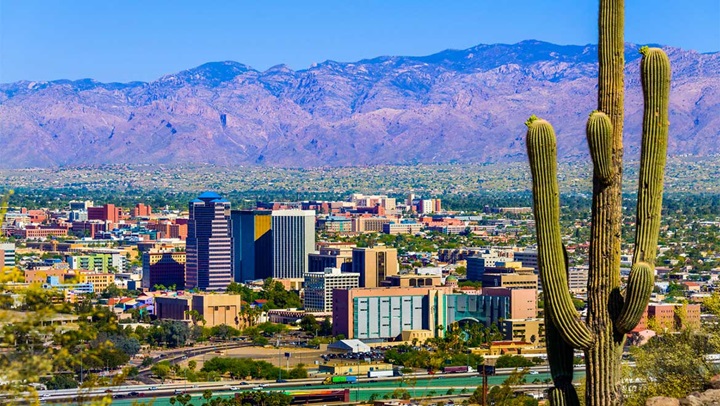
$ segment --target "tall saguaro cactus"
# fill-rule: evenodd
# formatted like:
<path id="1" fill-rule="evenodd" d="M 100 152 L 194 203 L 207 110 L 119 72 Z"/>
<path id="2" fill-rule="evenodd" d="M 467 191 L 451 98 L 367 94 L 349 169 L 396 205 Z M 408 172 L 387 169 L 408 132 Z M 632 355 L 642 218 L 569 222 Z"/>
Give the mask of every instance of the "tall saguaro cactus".
<path id="1" fill-rule="evenodd" d="M 548 357 L 555 386 L 551 391 L 550 400 L 553 405 L 577 405 L 579 401 L 572 384 L 572 362 L 574 349 L 584 350 L 586 365 L 586 404 L 591 406 L 621 404 L 619 381 L 620 361 L 625 335 L 637 325 L 647 304 L 653 287 L 654 267 L 659 229 L 668 129 L 668 106 L 670 82 L 670 63 L 664 52 L 656 48 L 642 47 L 641 75 L 644 97 L 644 113 L 638 193 L 635 246 L 632 267 L 625 291 L 621 291 L 619 266 L 620 258 L 622 155 L 623 98 L 624 86 L 624 0 L 600 0 L 599 27 L 599 71 L 598 110 L 591 113 L 587 123 L 586 133 L 593 165 L 593 195 L 588 287 L 588 311 L 586 320 L 582 321 L 574 308 L 568 287 L 567 258 L 561 239 L 559 219 L 559 192 L 557 182 L 557 149 L 554 131 L 550 123 L 532 116 L 527 123 L 527 147 L 533 182 L 533 201 L 538 243 L 538 263 L 545 294 L 545 318 L 548 348 Z"/>

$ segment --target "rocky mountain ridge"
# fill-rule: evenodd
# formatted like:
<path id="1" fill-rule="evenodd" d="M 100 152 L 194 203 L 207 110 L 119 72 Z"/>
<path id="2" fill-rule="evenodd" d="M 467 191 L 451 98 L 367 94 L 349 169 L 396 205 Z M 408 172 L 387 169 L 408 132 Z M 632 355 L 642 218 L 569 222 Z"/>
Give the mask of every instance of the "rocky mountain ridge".
<path id="1" fill-rule="evenodd" d="M 533 113 L 554 123 L 558 136 L 560 160 L 584 159 L 588 153 L 584 136 L 585 119 L 596 103 L 597 46 L 562 46 L 536 41 L 524 41 L 517 44 L 480 45 L 464 50 L 448 50 L 422 57 L 386 56 L 349 63 L 327 61 L 298 72 L 279 64 L 262 72 L 237 62 L 213 62 L 160 78 L 154 82 L 102 83 L 91 80 L 0 83 L 0 167 L 23 167 L 120 163 L 209 163 L 225 165 L 272 165 L 293 167 L 451 162 L 494 162 L 525 160 L 524 120 Z M 665 48 L 673 64 L 670 154 L 714 155 L 720 153 L 720 53 L 705 54 L 674 48 Z M 642 113 L 638 46 L 626 45 L 626 155 L 637 156 Z"/>

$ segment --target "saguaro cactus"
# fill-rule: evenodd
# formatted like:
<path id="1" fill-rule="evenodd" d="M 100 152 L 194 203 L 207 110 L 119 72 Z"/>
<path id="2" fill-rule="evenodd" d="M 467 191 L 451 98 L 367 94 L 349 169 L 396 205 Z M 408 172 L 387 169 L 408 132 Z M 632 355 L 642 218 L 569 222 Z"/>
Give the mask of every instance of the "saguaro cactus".
<path id="1" fill-rule="evenodd" d="M 644 97 L 644 112 L 637 208 L 635 247 L 631 271 L 625 291 L 621 291 L 619 271 L 621 208 L 624 43 L 623 39 L 624 7 L 622 0 L 601 0 L 599 23 L 599 75 L 598 110 L 590 114 L 586 130 L 593 166 L 593 195 L 587 318 L 583 322 L 574 309 L 568 287 L 567 257 L 561 240 L 559 218 L 559 191 L 557 183 L 557 147 L 553 128 L 547 121 L 532 117 L 527 121 L 527 147 L 533 182 L 533 201 L 538 243 L 538 264 L 545 293 L 545 318 L 548 348 L 548 357 L 555 386 L 551 391 L 550 400 L 553 405 L 577 405 L 579 401 L 572 384 L 572 362 L 574 349 L 584 350 L 586 363 L 586 405 L 608 405 L 621 403 L 618 381 L 621 354 L 625 335 L 639 322 L 651 294 L 659 228 L 668 130 L 668 106 L 670 82 L 670 63 L 664 52 L 656 48 L 642 47 L 641 74 Z"/>

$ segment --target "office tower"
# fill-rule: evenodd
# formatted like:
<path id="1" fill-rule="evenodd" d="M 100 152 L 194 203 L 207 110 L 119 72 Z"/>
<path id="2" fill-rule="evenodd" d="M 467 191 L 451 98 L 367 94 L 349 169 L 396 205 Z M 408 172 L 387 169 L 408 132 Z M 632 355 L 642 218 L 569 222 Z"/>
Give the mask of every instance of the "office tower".
<path id="1" fill-rule="evenodd" d="M 233 254 L 233 275 L 234 281 L 242 283 L 249 280 L 264 279 L 273 276 L 272 248 L 273 244 L 271 230 L 271 210 L 231 210 L 231 215 Z"/>
<path id="2" fill-rule="evenodd" d="M 308 269 L 308 255 L 315 250 L 315 212 L 308 210 L 274 210 L 271 215 L 271 223 L 273 246 L 273 278 L 303 278 Z"/>
<path id="3" fill-rule="evenodd" d="M 189 203 L 188 236 L 186 242 L 186 288 L 198 288 L 204 290 L 224 290 L 232 280 L 231 268 L 232 263 L 231 252 L 232 251 L 229 218 L 230 203 L 213 192 L 205 192 Z"/>
<path id="4" fill-rule="evenodd" d="M 397 249 L 381 246 L 370 248 L 354 248 L 352 255 L 352 271 L 360 274 L 360 287 L 378 287 L 385 278 L 389 276 L 398 274 L 398 270 Z"/>
<path id="5" fill-rule="evenodd" d="M 153 289 L 157 285 L 162 285 L 166 287 L 174 286 L 178 290 L 183 290 L 185 287 L 185 274 L 186 252 L 170 250 L 153 250 L 143 253 L 142 260 L 143 268 L 142 283 L 142 287 L 148 289 Z"/>

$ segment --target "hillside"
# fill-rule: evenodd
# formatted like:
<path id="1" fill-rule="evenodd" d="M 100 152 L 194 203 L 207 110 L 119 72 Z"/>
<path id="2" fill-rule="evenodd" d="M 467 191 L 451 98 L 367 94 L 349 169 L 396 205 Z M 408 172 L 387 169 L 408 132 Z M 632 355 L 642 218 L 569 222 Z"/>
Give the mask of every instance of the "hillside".
<path id="1" fill-rule="evenodd" d="M 585 119 L 596 103 L 596 46 L 562 46 L 536 41 L 526 41 L 516 44 L 479 45 L 465 50 L 447 50 L 433 55 L 418 57 L 387 56 L 350 63 L 327 61 L 297 72 L 281 64 L 262 72 L 237 62 L 212 62 L 150 82 L 100 83 L 92 80 L 0 83 L 0 167 L 15 167 L 131 163 L 210 163 L 224 165 L 266 165 L 294 167 L 451 162 L 475 163 L 525 160 L 523 123 L 531 113 L 549 119 L 557 130 L 561 160 L 572 161 L 588 155 L 584 135 Z M 674 48 L 666 48 L 673 64 L 670 154 L 706 156 L 720 153 L 720 53 L 705 54 Z M 637 156 L 642 114 L 638 46 L 628 44 L 626 51 L 626 155 Z"/>

